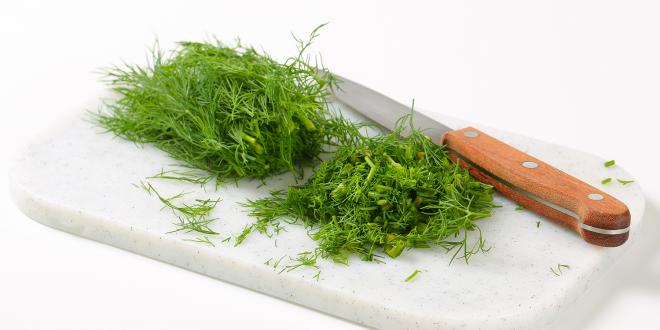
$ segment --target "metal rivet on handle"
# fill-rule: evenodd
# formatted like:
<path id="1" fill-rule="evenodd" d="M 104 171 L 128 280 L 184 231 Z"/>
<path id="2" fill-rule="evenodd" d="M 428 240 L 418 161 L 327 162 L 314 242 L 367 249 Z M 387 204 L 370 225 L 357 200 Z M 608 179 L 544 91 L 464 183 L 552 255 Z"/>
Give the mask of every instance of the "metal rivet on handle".
<path id="1" fill-rule="evenodd" d="M 604 196 L 600 195 L 602 194 L 594 193 L 593 193 L 588 195 L 588 198 L 595 201 L 599 201 L 604 199 Z"/>
<path id="2" fill-rule="evenodd" d="M 522 166 L 529 169 L 534 169 L 538 167 L 539 166 L 536 162 L 530 161 L 526 161 L 522 163 Z"/>
<path id="3" fill-rule="evenodd" d="M 465 136 L 469 138 L 473 138 L 478 136 L 479 135 L 478 132 L 474 131 L 466 131 L 462 134 Z"/>

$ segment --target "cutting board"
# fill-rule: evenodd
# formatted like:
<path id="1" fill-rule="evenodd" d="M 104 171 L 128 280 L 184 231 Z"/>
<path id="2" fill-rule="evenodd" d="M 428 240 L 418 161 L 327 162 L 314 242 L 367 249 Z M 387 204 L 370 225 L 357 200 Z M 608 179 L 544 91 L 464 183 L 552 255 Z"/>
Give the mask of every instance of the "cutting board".
<path id="1" fill-rule="evenodd" d="M 494 198 L 501 207 L 494 210 L 492 217 L 478 221 L 490 251 L 473 256 L 467 264 L 459 258 L 450 264 L 451 255 L 438 248 L 409 251 L 396 260 L 386 258 L 382 264 L 364 262 L 352 257 L 349 267 L 321 259 L 319 269 L 302 267 L 288 272 L 285 266 L 295 264 L 296 254 L 314 249 L 315 243 L 301 226 L 289 225 L 278 235 L 270 238 L 256 233 L 250 236 L 238 247 L 234 246 L 235 237 L 245 225 L 255 222 L 238 203 L 268 195 L 270 190 L 283 189 L 296 182 L 290 174 L 278 175 L 266 181 L 246 180 L 216 188 L 212 183 L 203 188 L 193 183 L 145 179 L 177 163 L 150 145 L 140 146 L 100 131 L 83 113 L 72 118 L 64 119 L 26 148 L 16 161 L 10 175 L 12 195 L 18 207 L 31 218 L 48 226 L 117 247 L 372 327 L 387 329 L 476 329 L 539 329 L 557 327 L 564 313 L 580 302 L 579 297 L 620 258 L 624 256 L 636 239 L 644 210 L 644 198 L 637 183 L 624 186 L 615 182 L 603 187 L 600 182 L 605 177 L 633 179 L 622 167 L 603 168 L 603 159 L 586 153 L 452 118 L 436 115 L 431 116 L 453 127 L 474 126 L 599 188 L 623 201 L 630 208 L 632 223 L 629 242 L 618 248 L 603 248 L 587 244 L 576 234 L 530 212 L 516 210 L 516 205 L 499 195 Z M 167 197 L 187 190 L 186 198 L 222 198 L 211 216 L 219 218 L 210 226 L 221 235 L 208 237 L 213 245 L 191 241 L 202 237 L 191 233 L 166 233 L 175 229 L 176 217 L 162 206 L 159 200 L 139 188 L 141 181 L 151 183 L 161 194 Z M 422 272 L 410 282 L 404 281 L 416 268 Z M 558 272 L 558 263 L 571 266 Z M 86 109 L 95 109 L 99 105 L 91 105 Z"/>

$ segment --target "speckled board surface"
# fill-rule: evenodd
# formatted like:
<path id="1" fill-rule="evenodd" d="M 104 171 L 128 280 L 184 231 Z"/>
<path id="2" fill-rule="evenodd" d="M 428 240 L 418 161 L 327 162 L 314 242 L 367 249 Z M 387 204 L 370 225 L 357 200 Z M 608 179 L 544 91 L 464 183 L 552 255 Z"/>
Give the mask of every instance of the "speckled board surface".
<path id="1" fill-rule="evenodd" d="M 424 249 L 404 254 L 396 260 L 386 259 L 384 264 L 365 263 L 352 258 L 350 268 L 321 260 L 319 281 L 314 278 L 318 270 L 304 268 L 289 272 L 280 270 L 292 262 L 289 257 L 314 248 L 315 244 L 301 227 L 289 226 L 278 237 L 269 238 L 254 233 L 239 248 L 221 241 L 239 232 L 245 225 L 254 222 L 237 203 L 267 195 L 270 189 L 282 189 L 294 182 L 290 175 L 281 175 L 268 180 L 266 187 L 257 181 L 242 180 L 238 186 L 230 184 L 216 191 L 211 185 L 205 191 L 195 184 L 157 180 L 150 181 L 164 196 L 190 190 L 188 197 L 222 198 L 212 216 L 220 218 L 211 226 L 221 234 L 210 238 L 215 246 L 188 241 L 200 235 L 180 233 L 165 234 L 175 228 L 176 217 L 162 209 L 159 201 L 133 185 L 175 162 L 151 146 L 139 146 L 106 134 L 83 119 L 82 115 L 61 122 L 32 143 L 17 160 L 10 174 L 12 194 L 18 207 L 31 218 L 49 226 L 146 256 L 319 310 L 371 327 L 390 329 L 476 329 L 537 329 L 558 327 L 559 316 L 579 300 L 580 295 L 618 258 L 625 254 L 630 244 L 611 249 L 587 245 L 579 236 L 527 211 L 516 211 L 514 204 L 498 195 L 495 202 L 503 206 L 495 210 L 493 217 L 480 221 L 480 227 L 491 251 L 476 255 L 466 264 L 459 260 L 450 265 L 451 256 L 438 249 Z M 432 116 L 456 128 L 472 125 L 577 177 L 617 197 L 629 206 L 632 216 L 631 241 L 635 240 L 644 209 L 644 198 L 638 184 L 599 186 L 603 177 L 633 178 L 621 168 L 603 168 L 603 159 L 581 152 L 451 118 Z M 559 263 L 570 265 L 559 277 L 550 271 Z M 403 280 L 417 268 L 423 272 L 408 284 Z"/>

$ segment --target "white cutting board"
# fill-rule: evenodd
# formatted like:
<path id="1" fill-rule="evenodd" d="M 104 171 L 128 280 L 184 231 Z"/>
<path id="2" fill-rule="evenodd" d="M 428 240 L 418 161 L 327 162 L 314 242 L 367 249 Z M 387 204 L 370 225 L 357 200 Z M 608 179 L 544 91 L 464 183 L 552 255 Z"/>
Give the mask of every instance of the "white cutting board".
<path id="1" fill-rule="evenodd" d="M 211 216 L 221 218 L 211 226 L 221 235 L 210 238 L 216 247 L 184 240 L 196 238 L 200 235 L 179 233 L 169 234 L 176 219 L 157 199 L 133 185 L 176 162 L 152 146 L 139 146 L 108 134 L 102 134 L 81 115 L 64 121 L 31 144 L 19 158 L 10 174 L 12 194 L 17 205 L 29 217 L 46 225 L 143 255 L 309 307 L 372 327 L 391 329 L 465 328 L 470 329 L 538 329 L 556 327 L 562 315 L 579 302 L 578 298 L 619 258 L 623 256 L 637 237 L 644 209 L 644 198 L 637 183 L 625 186 L 616 182 L 604 187 L 599 183 L 605 177 L 632 179 L 621 167 L 603 168 L 603 159 L 579 151 L 437 115 L 431 116 L 456 128 L 472 125 L 599 188 L 620 199 L 630 207 L 632 222 L 629 243 L 617 248 L 601 248 L 584 243 L 579 236 L 527 211 L 515 211 L 515 204 L 497 195 L 495 202 L 503 207 L 494 210 L 493 217 L 478 221 L 491 251 L 473 256 L 468 265 L 457 259 L 450 265 L 451 256 L 440 249 L 420 249 L 406 252 L 396 260 L 386 259 L 384 264 L 368 263 L 352 258 L 348 267 L 327 261 L 320 261 L 320 280 L 313 279 L 317 269 L 300 269 L 290 272 L 280 272 L 285 265 L 294 263 L 288 257 L 314 248 L 315 244 L 301 227 L 290 225 L 278 237 L 268 238 L 255 232 L 239 248 L 221 241 L 254 221 L 238 203 L 268 195 L 270 189 L 284 189 L 295 182 L 289 174 L 278 175 L 260 187 L 261 182 L 246 180 L 215 190 L 211 183 L 204 192 L 198 185 L 160 180 L 149 180 L 163 196 L 170 196 L 183 191 L 191 191 L 190 197 L 217 198 L 223 199 Z M 560 263 L 571 266 L 557 277 L 550 269 Z M 408 284 L 403 280 L 417 268 L 423 272 Z M 285 255 L 276 269 L 272 265 Z"/>

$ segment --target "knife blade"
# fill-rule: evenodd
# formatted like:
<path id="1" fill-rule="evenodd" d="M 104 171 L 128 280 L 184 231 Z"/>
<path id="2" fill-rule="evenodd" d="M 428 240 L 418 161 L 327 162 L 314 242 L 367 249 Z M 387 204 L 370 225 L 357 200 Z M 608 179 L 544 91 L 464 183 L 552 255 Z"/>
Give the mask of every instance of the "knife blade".
<path id="1" fill-rule="evenodd" d="M 334 95 L 338 100 L 373 121 L 390 130 L 395 129 L 398 119 L 405 115 L 412 113 L 414 127 L 422 131 L 434 141 L 447 147 L 451 158 L 467 170 L 477 179 L 492 186 L 504 196 L 537 213 L 576 232 L 587 242 L 601 246 L 614 247 L 625 243 L 629 236 L 630 214 L 626 205 L 614 197 L 544 162 L 486 134 L 478 129 L 471 127 L 455 130 L 376 91 L 348 79 L 335 74 L 339 82 L 339 87 L 333 89 Z"/>

